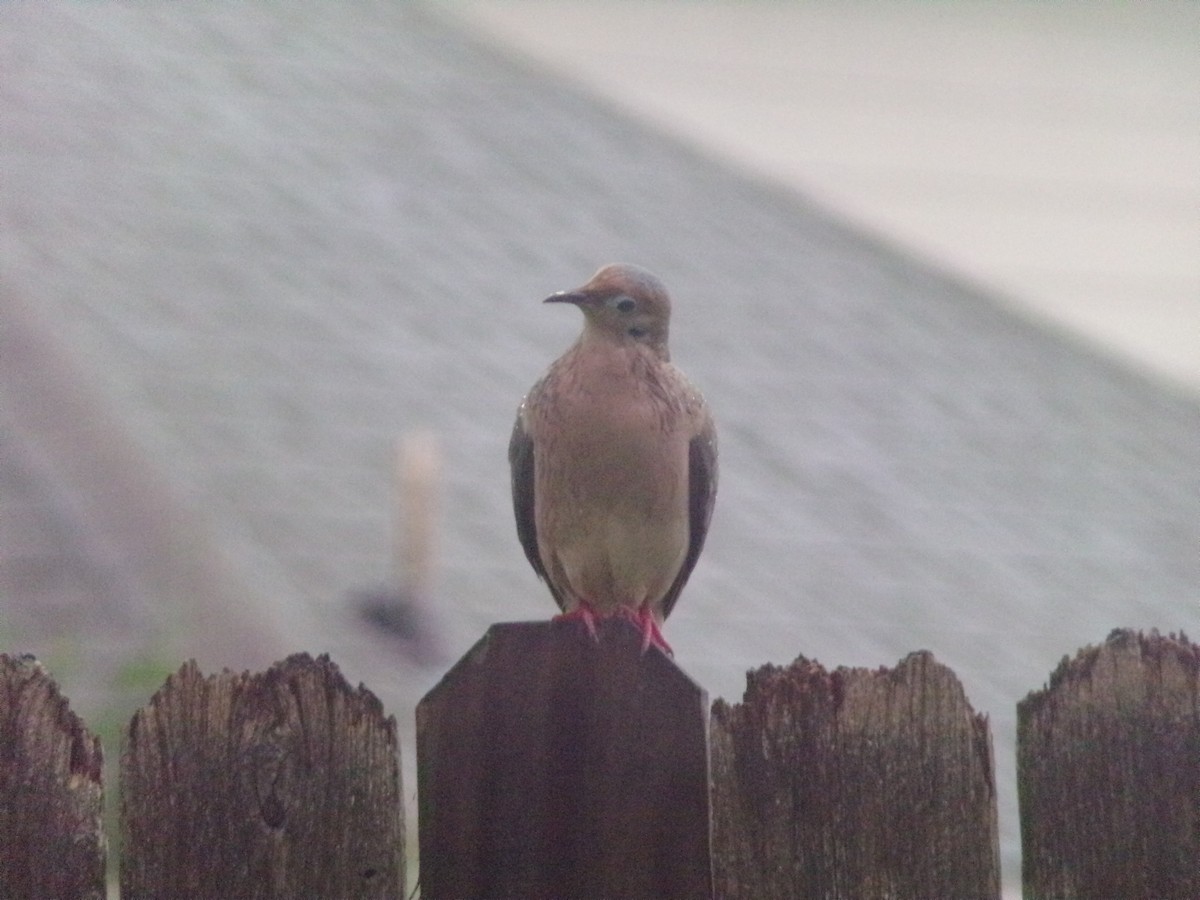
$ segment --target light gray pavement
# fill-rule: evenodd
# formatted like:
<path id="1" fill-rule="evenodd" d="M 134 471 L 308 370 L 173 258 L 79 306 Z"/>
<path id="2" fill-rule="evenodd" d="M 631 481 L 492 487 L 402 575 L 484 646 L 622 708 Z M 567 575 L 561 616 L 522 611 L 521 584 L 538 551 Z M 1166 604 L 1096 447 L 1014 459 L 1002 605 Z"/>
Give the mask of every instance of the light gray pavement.
<path id="1" fill-rule="evenodd" d="M 537 302 L 615 258 L 658 271 L 675 294 L 674 355 L 707 394 L 721 424 L 722 482 L 708 547 L 666 631 L 681 665 L 717 696 L 739 697 L 746 668 L 806 655 L 830 665 L 887 665 L 922 647 L 958 671 L 975 706 L 990 713 L 996 740 L 1007 885 L 1017 884 L 1013 705 L 1066 654 L 1120 626 L 1197 631 L 1200 566 L 1200 406 L 1193 395 L 1140 376 L 1068 334 L 1037 326 L 993 298 L 847 226 L 800 196 L 744 174 L 447 24 L 441 9 L 395 4 L 143 6 L 45 3 L 0 6 L 0 487 L 0 610 L 6 647 L 65 659 L 100 633 L 113 648 L 250 667 L 294 651 L 325 652 L 378 693 L 410 738 L 412 705 L 492 622 L 549 616 L 554 605 L 523 559 L 511 520 L 505 446 L 519 395 L 578 332 L 578 318 Z M 361 626 L 348 597 L 389 576 L 389 482 L 396 435 L 418 426 L 435 429 L 443 443 L 442 547 L 431 614 L 445 658 L 424 666 Z M 82 665 L 63 677 L 67 693 L 95 703 L 97 671 Z"/>
<path id="2" fill-rule="evenodd" d="M 1031 314 L 1070 328 L 1099 346 L 1158 375 L 1200 391 L 1200 90 L 1200 5 L 1193 3 L 957 3 L 731 2 L 727 0 L 458 0 L 448 7 L 475 30 L 734 165 L 797 190 L 864 229 L 975 281 Z"/>

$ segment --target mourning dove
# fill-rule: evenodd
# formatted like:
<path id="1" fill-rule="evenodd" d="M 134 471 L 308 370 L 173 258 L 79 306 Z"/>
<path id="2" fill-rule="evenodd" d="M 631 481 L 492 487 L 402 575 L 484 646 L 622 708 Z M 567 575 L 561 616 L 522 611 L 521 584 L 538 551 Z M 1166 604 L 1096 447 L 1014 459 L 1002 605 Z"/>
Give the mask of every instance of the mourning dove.
<path id="1" fill-rule="evenodd" d="M 651 644 L 671 653 L 660 629 L 697 562 L 711 520 L 717 485 L 717 443 L 714 423 L 703 396 L 669 360 L 668 339 L 670 299 L 662 283 L 650 272 L 632 265 L 603 266 L 581 289 L 551 295 L 545 302 L 576 304 L 584 314 L 583 333 L 530 390 L 518 410 L 509 448 L 514 508 L 519 539 L 535 572 L 544 579 L 562 612 L 558 618 L 581 619 L 595 638 L 595 619 L 617 615 L 631 619 L 643 632 L 643 653 Z"/>

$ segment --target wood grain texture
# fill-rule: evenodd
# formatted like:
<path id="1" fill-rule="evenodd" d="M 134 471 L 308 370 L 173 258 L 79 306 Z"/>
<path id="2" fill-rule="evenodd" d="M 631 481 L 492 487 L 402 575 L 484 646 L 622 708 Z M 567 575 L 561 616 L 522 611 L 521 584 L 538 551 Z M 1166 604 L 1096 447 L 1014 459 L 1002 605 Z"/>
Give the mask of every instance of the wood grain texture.
<path id="1" fill-rule="evenodd" d="M 122 899 L 236 896 L 240 898 L 327 897 L 398 898 L 404 891 L 403 816 L 396 725 L 366 688 L 352 689 L 331 661 L 302 654 L 291 657 L 263 673 L 202 675 L 194 663 L 186 663 L 132 719 L 122 754 Z"/>
<path id="2" fill-rule="evenodd" d="M 1032 692 L 1018 705 L 1018 781 L 1021 812 L 1025 896 L 1031 898 L 1165 900 L 1200 897 L 1200 646 L 1180 637 L 1116 630 L 1102 646 L 1085 648 L 1071 660 L 1064 659 L 1043 690 Z"/>
<path id="3" fill-rule="evenodd" d="M 417 706 L 417 726 L 422 898 L 482 898 L 710 897 L 711 881 L 706 694 L 658 649 L 640 653 L 641 636 L 627 621 L 601 620 L 598 643 L 591 640 L 578 622 L 496 624 Z"/>
<path id="4" fill-rule="evenodd" d="M 73 712 L 48 673 L 34 658 L 0 655 L 0 897 L 33 900 L 44 898 L 103 898 L 105 894 L 105 844 L 102 822 L 103 794 L 103 757 L 99 739 L 91 735 Z"/>
<path id="5" fill-rule="evenodd" d="M 832 672 L 802 657 L 789 667 L 766 666 L 750 673 L 742 704 L 714 703 L 712 719 L 712 755 L 714 794 L 714 856 L 716 895 L 723 898 L 931 898 L 997 898 L 999 894 L 998 838 L 991 740 L 986 717 L 973 712 L 954 673 L 923 652 L 911 654 L 894 669 L 838 669 Z"/>

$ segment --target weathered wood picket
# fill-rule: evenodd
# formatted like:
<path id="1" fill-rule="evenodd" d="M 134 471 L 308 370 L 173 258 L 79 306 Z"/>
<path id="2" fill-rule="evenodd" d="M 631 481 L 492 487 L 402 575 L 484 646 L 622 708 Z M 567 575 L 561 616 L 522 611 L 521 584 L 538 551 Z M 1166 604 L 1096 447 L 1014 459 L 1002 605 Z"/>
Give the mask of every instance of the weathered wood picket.
<path id="1" fill-rule="evenodd" d="M 890 670 L 841 669 L 831 672 L 803 658 L 786 668 L 768 666 L 750 674 L 744 702 L 732 707 L 720 700 L 714 705 L 712 736 L 716 862 L 719 896 L 753 898 L 824 897 L 996 898 L 1000 893 L 999 851 L 992 747 L 987 718 L 973 712 L 955 675 L 926 653 L 914 653 Z"/>
<path id="2" fill-rule="evenodd" d="M 58 897 L 104 898 L 105 842 L 102 827 L 103 797 L 103 755 L 99 740 L 89 734 L 45 670 L 33 658 L 0 656 L 0 896 L 17 898 Z"/>
<path id="3" fill-rule="evenodd" d="M 1025 889 L 1029 897 L 1200 898 L 1200 647 L 1185 640 L 1117 630 L 1103 646 L 1084 649 L 1072 660 L 1063 660 L 1044 690 L 1031 693 L 1018 706 L 1018 771 Z"/>
<path id="4" fill-rule="evenodd" d="M 396 725 L 366 689 L 352 689 L 328 659 L 297 655 L 258 675 L 228 673 L 204 677 L 191 662 L 183 666 L 133 718 L 126 733 L 121 760 L 122 783 L 120 885 L 122 898 L 389 898 L 402 896 L 404 885 L 404 826 Z M 102 760 L 99 742 L 88 734 L 44 669 L 34 659 L 0 657 L 0 898 L 36 900 L 105 897 L 105 841 L 101 826 Z"/>
<path id="5" fill-rule="evenodd" d="M 423 897 L 643 897 L 704 898 L 712 895 L 706 694 L 660 652 L 640 654 L 641 634 L 624 621 L 601 622 L 596 644 L 576 622 L 496 625 L 417 707 L 421 880 Z"/>
<path id="6" fill-rule="evenodd" d="M 743 703 L 708 705 L 704 693 L 656 650 L 640 656 L 636 635 L 620 623 L 604 624 L 598 645 L 571 626 L 532 623 L 494 626 L 421 702 L 417 712 L 422 897 L 999 897 L 999 874 L 991 739 L 986 718 L 972 711 L 955 676 L 926 653 L 914 653 L 891 670 L 826 669 L 805 659 L 752 672 Z M 396 725 L 367 690 L 350 688 L 330 660 L 299 655 L 258 674 L 203 676 L 188 663 L 132 718 L 122 750 L 121 898 L 404 897 L 403 812 Z M 1120 631 L 1059 666 L 1044 689 L 1032 693 L 1018 706 L 1018 766 L 1026 898 L 1200 898 L 1200 648 L 1183 637 Z M 0 655 L 0 898 L 103 898 L 106 892 L 101 749 L 35 659 Z"/>

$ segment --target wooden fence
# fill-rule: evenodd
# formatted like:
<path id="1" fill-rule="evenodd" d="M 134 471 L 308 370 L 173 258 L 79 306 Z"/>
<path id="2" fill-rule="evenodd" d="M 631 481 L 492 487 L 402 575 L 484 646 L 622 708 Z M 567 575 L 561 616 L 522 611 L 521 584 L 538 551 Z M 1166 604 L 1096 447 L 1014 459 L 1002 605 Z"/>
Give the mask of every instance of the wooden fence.
<path id="1" fill-rule="evenodd" d="M 568 624 L 495 625 L 417 706 L 420 875 L 422 897 L 997 898 L 999 881 L 994 770 L 988 720 L 971 709 L 954 674 L 926 653 L 913 653 L 893 669 L 826 669 L 806 659 L 751 672 L 743 703 L 708 705 L 704 692 L 656 650 L 641 656 L 634 631 L 617 622 L 602 625 L 599 645 Z M 170 678 L 130 723 L 121 748 L 121 898 L 278 898 L 405 897 L 404 823 L 396 725 L 367 690 L 350 688 L 330 660 L 299 655 L 258 674 L 201 675 L 191 662 Z M 1044 687 L 1018 706 L 1018 769 L 1026 898 L 1200 898 L 1200 648 L 1183 637 L 1119 631 L 1061 664 Z M 0 655 L 0 898 L 105 897 L 102 750 L 35 659 Z"/>

